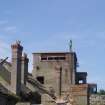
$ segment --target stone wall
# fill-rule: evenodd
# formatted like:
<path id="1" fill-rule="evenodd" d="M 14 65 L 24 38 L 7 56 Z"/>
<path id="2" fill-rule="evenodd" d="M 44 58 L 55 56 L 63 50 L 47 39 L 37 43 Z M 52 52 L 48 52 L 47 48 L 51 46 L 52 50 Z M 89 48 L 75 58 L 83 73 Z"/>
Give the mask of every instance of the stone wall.
<path id="1" fill-rule="evenodd" d="M 90 105 L 105 105 L 105 95 L 101 95 L 93 94 L 95 95 L 91 95 L 90 98 Z"/>
<path id="2" fill-rule="evenodd" d="M 71 86 L 71 90 L 72 96 L 76 104 L 77 105 L 88 105 L 88 101 L 89 103 L 88 98 L 88 84 L 83 84 L 79 85 L 73 85 Z"/>

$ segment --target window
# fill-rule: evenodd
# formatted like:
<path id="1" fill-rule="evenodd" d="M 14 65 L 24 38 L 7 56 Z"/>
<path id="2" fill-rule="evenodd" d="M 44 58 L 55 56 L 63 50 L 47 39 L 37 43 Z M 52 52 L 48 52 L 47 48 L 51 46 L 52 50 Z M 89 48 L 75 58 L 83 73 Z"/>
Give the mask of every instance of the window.
<path id="1" fill-rule="evenodd" d="M 37 79 L 41 84 L 44 84 L 44 77 L 42 76 L 38 76 Z"/>
<path id="2" fill-rule="evenodd" d="M 63 57 L 59 57 L 60 60 L 65 60 L 67 58 Z"/>
<path id="3" fill-rule="evenodd" d="M 67 58 L 63 56 L 48 56 L 46 57 L 41 57 L 41 60 L 44 61 L 44 60 L 47 61 L 45 60 L 52 61 L 56 60 L 54 61 L 59 60 L 65 60 Z"/>
<path id="4" fill-rule="evenodd" d="M 48 57 L 48 60 L 54 60 L 54 58 L 52 57 Z"/>
<path id="5" fill-rule="evenodd" d="M 47 60 L 47 57 L 41 57 L 41 60 Z"/>

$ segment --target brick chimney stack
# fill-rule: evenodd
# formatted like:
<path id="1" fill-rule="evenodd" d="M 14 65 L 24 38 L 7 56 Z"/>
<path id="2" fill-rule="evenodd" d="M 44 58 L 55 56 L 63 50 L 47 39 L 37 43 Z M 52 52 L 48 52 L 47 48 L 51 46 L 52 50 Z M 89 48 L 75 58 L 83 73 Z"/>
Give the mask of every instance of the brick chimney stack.
<path id="1" fill-rule="evenodd" d="M 22 63 L 21 61 L 22 65 L 21 68 L 22 66 L 21 71 L 21 83 L 25 85 L 26 85 L 27 78 L 28 72 L 28 65 L 29 59 L 27 58 L 27 54 L 25 52 L 22 57 Z"/>
<path id="2" fill-rule="evenodd" d="M 13 93 L 18 94 L 16 95 L 20 95 L 21 87 L 21 61 L 23 48 L 20 44 L 20 41 L 16 41 L 16 43 L 12 45 L 11 44 L 12 52 L 12 65 L 11 78 L 11 85 Z"/>

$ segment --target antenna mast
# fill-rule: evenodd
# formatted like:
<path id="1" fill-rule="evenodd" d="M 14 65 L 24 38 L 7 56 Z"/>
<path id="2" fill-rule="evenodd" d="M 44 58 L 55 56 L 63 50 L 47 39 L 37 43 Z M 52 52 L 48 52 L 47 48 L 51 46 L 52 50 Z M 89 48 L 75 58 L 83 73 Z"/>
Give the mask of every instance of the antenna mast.
<path id="1" fill-rule="evenodd" d="M 72 40 L 70 40 L 69 43 L 69 51 L 72 52 Z"/>

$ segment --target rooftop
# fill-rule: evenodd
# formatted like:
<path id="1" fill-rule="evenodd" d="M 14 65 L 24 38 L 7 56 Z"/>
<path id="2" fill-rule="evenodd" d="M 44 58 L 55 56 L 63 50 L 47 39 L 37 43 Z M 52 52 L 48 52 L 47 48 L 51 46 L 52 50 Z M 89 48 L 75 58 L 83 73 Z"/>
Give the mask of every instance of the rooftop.
<path id="1" fill-rule="evenodd" d="M 35 52 L 31 54 L 70 54 L 72 53 L 77 54 L 74 52 L 65 52 L 61 51 L 63 52 Z"/>

